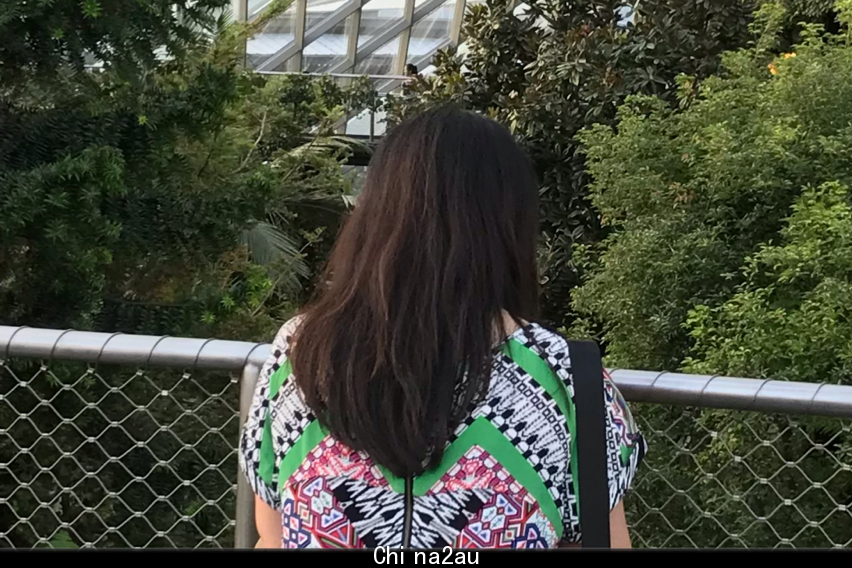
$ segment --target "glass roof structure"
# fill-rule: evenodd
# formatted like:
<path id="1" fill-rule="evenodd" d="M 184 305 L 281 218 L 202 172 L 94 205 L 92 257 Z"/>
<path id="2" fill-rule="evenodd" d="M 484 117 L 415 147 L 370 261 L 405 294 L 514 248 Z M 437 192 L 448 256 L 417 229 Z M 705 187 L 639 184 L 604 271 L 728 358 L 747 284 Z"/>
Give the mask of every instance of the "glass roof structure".
<path id="1" fill-rule="evenodd" d="M 397 84 L 380 84 L 380 91 L 390 90 L 404 79 L 407 65 L 412 64 L 421 72 L 428 67 L 434 54 L 445 47 L 458 44 L 462 20 L 466 6 L 483 0 L 295 0 L 288 10 L 266 26 L 263 31 L 249 41 L 246 49 L 248 66 L 258 72 L 295 72 L 340 75 L 352 74 L 373 76 L 377 79 L 385 78 Z M 270 0 L 237 0 L 234 12 L 241 19 L 252 21 L 268 6 Z"/>
<path id="2" fill-rule="evenodd" d="M 248 41 L 246 48 L 246 65 L 259 73 L 304 73 L 343 76 L 370 76 L 379 93 L 384 94 L 399 88 L 406 79 L 406 69 L 411 64 L 422 74 L 429 74 L 433 55 L 446 47 L 459 45 L 461 27 L 466 8 L 483 0 L 294 0 L 293 4 L 282 14 L 266 25 L 262 31 Z M 384 131 L 383 117 L 364 113 L 349 119 L 344 129 L 346 134 L 358 136 L 380 136 Z M 253 21 L 268 7 L 270 0 L 233 0 L 232 14 L 242 21 Z"/>

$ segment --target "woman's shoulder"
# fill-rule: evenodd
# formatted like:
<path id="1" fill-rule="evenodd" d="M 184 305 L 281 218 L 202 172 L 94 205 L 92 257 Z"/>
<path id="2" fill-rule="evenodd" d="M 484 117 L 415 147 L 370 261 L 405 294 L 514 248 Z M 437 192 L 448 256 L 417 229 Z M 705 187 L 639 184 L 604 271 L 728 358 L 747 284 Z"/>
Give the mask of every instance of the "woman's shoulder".
<path id="1" fill-rule="evenodd" d="M 280 360 L 288 359 L 290 355 L 290 350 L 294 341 L 296 333 L 302 320 L 302 315 L 297 315 L 292 317 L 281 325 L 274 338 L 271 345 L 271 355 Z"/>
<path id="2" fill-rule="evenodd" d="M 536 354 L 547 363 L 550 369 L 566 383 L 573 393 L 573 373 L 570 346 L 570 342 L 562 332 L 549 328 L 541 323 L 529 323 L 514 334 L 525 346 Z M 603 368 L 603 379 L 607 401 L 617 412 L 617 416 L 624 416 L 632 426 L 632 419 L 629 415 L 629 408 L 608 370 Z"/>
<path id="3" fill-rule="evenodd" d="M 560 332 L 550 328 L 540 322 L 532 322 L 526 324 L 513 334 L 513 338 L 546 362 L 551 370 L 564 380 L 570 383 L 570 359 L 569 342 Z"/>
<path id="4" fill-rule="evenodd" d="M 534 343 L 546 349 L 567 351 L 569 346 L 568 341 L 562 333 L 540 322 L 532 322 L 522 328 L 527 336 L 531 338 Z"/>
<path id="5" fill-rule="evenodd" d="M 294 379 L 292 366 L 290 361 L 291 351 L 302 319 L 299 315 L 288 320 L 279 328 L 271 347 L 270 356 L 264 369 L 262 379 L 266 381 L 267 387 L 263 395 L 268 397 L 270 404 L 270 414 L 274 431 L 280 428 L 291 430 L 294 424 L 299 424 L 302 428 L 314 418 L 304 400 L 303 396 Z"/>
<path id="6" fill-rule="evenodd" d="M 276 467 L 290 440 L 287 434 L 297 428 L 304 430 L 304 416 L 308 414 L 298 396 L 294 395 L 289 362 L 290 349 L 301 318 L 295 317 L 283 323 L 272 340 L 269 353 L 257 377 L 252 401 L 241 435 L 239 463 L 256 494 L 273 508 L 280 508 L 281 504 L 277 481 Z"/>
<path id="7" fill-rule="evenodd" d="M 254 397 L 267 400 L 270 411 L 274 420 L 286 419 L 288 415 L 287 408 L 299 413 L 305 413 L 305 406 L 300 393 L 293 380 L 293 372 L 290 360 L 291 352 L 302 318 L 296 315 L 280 326 L 271 344 L 269 354 L 260 374 Z"/>

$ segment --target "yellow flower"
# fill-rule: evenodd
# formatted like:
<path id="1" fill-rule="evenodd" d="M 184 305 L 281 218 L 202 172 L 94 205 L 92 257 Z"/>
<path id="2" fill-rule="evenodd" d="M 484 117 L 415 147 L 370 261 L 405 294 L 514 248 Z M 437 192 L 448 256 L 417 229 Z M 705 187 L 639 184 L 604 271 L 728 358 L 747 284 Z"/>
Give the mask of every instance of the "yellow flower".
<path id="1" fill-rule="evenodd" d="M 784 55 L 785 59 L 788 59 L 792 57 L 796 57 L 796 53 L 794 52 L 790 53 L 785 53 Z"/>
<path id="2" fill-rule="evenodd" d="M 778 72 L 776 68 L 773 63 L 770 63 L 768 66 L 769 70 L 772 75 L 776 75 Z"/>

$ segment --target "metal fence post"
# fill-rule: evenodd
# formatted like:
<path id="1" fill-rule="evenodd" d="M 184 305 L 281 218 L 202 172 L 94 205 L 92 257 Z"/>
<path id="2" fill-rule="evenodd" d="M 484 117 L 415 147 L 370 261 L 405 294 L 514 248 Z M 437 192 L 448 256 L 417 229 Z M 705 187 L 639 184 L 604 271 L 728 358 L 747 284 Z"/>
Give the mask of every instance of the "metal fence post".
<path id="1" fill-rule="evenodd" d="M 238 470 L 235 537 L 235 548 L 254 548 L 259 538 L 256 528 L 255 519 L 254 496 L 253 492 L 242 472 Z M 239 428 L 241 432 L 247 418 L 251 405 L 256 383 L 261 369 L 257 364 L 247 363 L 243 370 L 240 385 L 240 401 Z"/>

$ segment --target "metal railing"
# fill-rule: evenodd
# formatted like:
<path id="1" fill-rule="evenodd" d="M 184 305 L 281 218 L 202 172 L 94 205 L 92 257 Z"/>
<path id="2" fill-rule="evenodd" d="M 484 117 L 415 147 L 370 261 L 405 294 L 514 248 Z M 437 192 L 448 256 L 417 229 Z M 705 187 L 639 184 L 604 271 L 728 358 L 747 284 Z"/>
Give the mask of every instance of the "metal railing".
<path id="1" fill-rule="evenodd" d="M 269 352 L 269 345 L 246 342 L 0 327 L 0 547 L 252 547 L 256 541 L 251 491 L 238 474 L 236 448 L 258 373 Z M 626 503 L 635 545 L 647 547 L 848 547 L 852 539 L 852 386 L 614 370 L 611 375 L 631 405 L 651 448 Z"/>
<path id="2" fill-rule="evenodd" d="M 63 546 L 72 541 L 82 546 L 157 547 L 251 546 L 254 533 L 252 492 L 237 474 L 236 440 L 257 375 L 269 352 L 269 345 L 244 342 L 0 327 L 0 546 Z"/>

